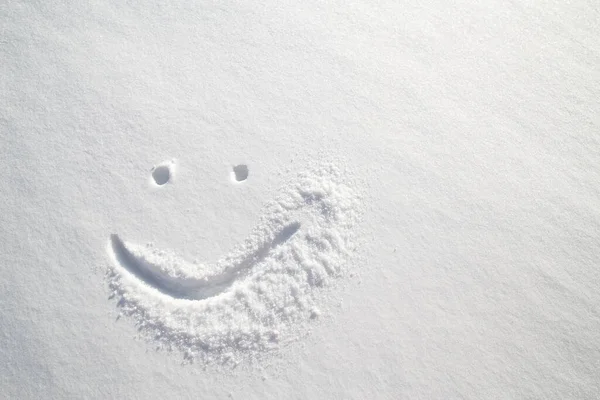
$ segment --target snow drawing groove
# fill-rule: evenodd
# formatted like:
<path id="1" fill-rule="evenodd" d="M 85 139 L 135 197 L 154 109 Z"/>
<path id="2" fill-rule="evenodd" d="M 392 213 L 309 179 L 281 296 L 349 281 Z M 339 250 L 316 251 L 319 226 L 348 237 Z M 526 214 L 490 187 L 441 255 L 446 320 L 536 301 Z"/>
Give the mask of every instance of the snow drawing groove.
<path id="1" fill-rule="evenodd" d="M 217 262 L 207 265 L 187 262 L 169 250 L 159 250 L 150 245 L 138 245 L 124 241 L 116 234 L 110 235 L 107 248 L 111 261 L 107 275 L 111 297 L 116 297 L 122 314 L 133 317 L 142 335 L 163 347 L 182 351 L 187 359 L 221 363 L 236 363 L 244 357 L 252 358 L 260 353 L 296 339 L 305 332 L 309 320 L 319 314 L 316 304 L 316 289 L 326 286 L 330 279 L 343 274 L 348 258 L 354 250 L 354 228 L 360 217 L 361 200 L 356 190 L 345 183 L 347 177 L 335 165 L 327 164 L 302 174 L 292 183 L 284 187 L 275 200 L 267 204 L 257 225 L 246 240 Z"/>
<path id="2" fill-rule="evenodd" d="M 124 242 L 115 234 L 111 235 L 112 250 L 118 263 L 141 280 L 163 293 L 172 297 L 181 299 L 200 300 L 217 295 L 228 288 L 252 266 L 261 262 L 272 254 L 278 246 L 290 239 L 300 228 L 300 223 L 294 222 L 285 227 L 268 243 L 264 244 L 238 263 L 225 267 L 223 271 L 214 275 L 197 278 L 190 276 L 184 277 L 174 276 L 163 270 L 163 266 L 174 260 L 172 255 L 170 260 L 161 258 L 160 254 L 164 255 L 164 251 L 156 255 L 156 261 L 151 261 L 144 257 L 144 251 Z M 195 265 L 184 267 L 185 261 L 177 260 L 182 269 L 188 269 L 199 268 Z M 222 269 L 217 266 L 214 270 Z"/>

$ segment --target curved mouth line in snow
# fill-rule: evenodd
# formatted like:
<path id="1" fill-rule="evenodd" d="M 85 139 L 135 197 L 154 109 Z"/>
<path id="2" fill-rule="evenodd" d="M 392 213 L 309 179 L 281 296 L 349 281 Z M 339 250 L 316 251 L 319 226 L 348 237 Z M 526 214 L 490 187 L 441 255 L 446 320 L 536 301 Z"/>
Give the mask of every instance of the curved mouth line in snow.
<path id="1" fill-rule="evenodd" d="M 117 263 L 130 273 L 151 287 L 166 295 L 177 299 L 200 300 L 216 296 L 225 291 L 235 283 L 240 277 L 249 273 L 252 267 L 274 256 L 277 248 L 287 242 L 297 233 L 301 226 L 300 222 L 292 222 L 281 229 L 272 239 L 265 242 L 253 250 L 246 253 L 247 255 L 240 260 L 228 263 L 217 268 L 220 272 L 208 273 L 201 277 L 197 274 L 203 265 L 190 264 L 182 260 L 177 260 L 178 264 L 187 264 L 188 270 L 192 269 L 196 270 L 194 275 L 183 276 L 170 274 L 166 266 L 173 261 L 173 257 L 166 257 L 162 261 L 157 254 L 161 252 L 154 252 L 152 259 L 139 250 L 139 246 L 132 245 L 125 242 L 116 234 L 110 235 L 110 248 Z M 216 268 L 208 268 L 210 272 Z"/>

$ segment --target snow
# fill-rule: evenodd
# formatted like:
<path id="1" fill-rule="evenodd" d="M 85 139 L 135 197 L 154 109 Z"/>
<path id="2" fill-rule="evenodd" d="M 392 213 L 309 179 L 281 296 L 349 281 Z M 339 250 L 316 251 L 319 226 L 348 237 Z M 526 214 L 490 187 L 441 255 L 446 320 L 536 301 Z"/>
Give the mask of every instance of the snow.
<path id="1" fill-rule="evenodd" d="M 596 399 L 600 390 L 599 244 L 600 154 L 600 11 L 594 1 L 450 2 L 440 0 L 287 2 L 9 2 L 0 6 L 0 157 L 4 181 L 1 193 L 0 268 L 0 398 L 350 398 L 559 398 Z M 316 271 L 325 284 L 312 285 L 308 272 Z M 286 303 L 288 315 L 271 305 Z"/>
<path id="2" fill-rule="evenodd" d="M 359 219 L 360 196 L 342 181 L 349 174 L 332 165 L 326 165 L 297 177 L 279 192 L 277 199 L 264 208 L 260 222 L 243 244 L 213 265 L 186 262 L 171 251 L 159 250 L 152 245 L 142 246 L 125 242 L 113 233 L 107 248 L 113 262 L 109 269 L 109 286 L 124 314 L 133 317 L 146 338 L 170 349 L 179 349 L 191 362 L 199 358 L 203 363 L 238 364 L 243 356 L 258 356 L 281 343 L 293 340 L 302 332 L 301 325 L 319 315 L 314 307 L 313 290 L 326 286 L 331 277 L 342 276 L 347 257 L 355 250 L 352 240 L 353 229 Z"/>

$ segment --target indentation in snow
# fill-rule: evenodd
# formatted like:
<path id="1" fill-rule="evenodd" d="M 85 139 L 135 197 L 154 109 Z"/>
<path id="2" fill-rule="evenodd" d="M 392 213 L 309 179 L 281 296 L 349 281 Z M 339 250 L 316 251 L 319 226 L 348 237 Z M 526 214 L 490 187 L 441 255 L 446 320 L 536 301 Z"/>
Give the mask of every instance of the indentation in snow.
<path id="1" fill-rule="evenodd" d="M 248 178 L 249 174 L 249 170 L 247 165 L 246 165 L 240 164 L 242 165 L 237 165 L 233 167 L 233 171 L 232 176 L 235 180 L 235 181 L 240 182 L 244 181 Z"/>
<path id="2" fill-rule="evenodd" d="M 174 168 L 174 161 L 167 161 L 169 162 L 164 162 L 157 166 L 153 167 L 151 176 L 153 181 L 156 185 L 160 186 L 164 185 L 170 181 L 172 177 Z"/>
<path id="3" fill-rule="evenodd" d="M 299 337 L 310 320 L 319 317 L 320 311 L 316 306 L 315 291 L 343 272 L 347 258 L 354 249 L 353 232 L 360 215 L 360 197 L 357 191 L 344 182 L 344 174 L 334 165 L 326 165 L 302 174 L 292 183 L 283 188 L 279 196 L 267 205 L 257 225 L 246 240 L 217 262 L 207 265 L 183 260 L 171 251 L 125 242 L 116 233 L 110 236 L 108 250 L 112 261 L 107 275 L 112 297 L 116 297 L 122 313 L 134 319 L 143 335 L 170 349 L 179 349 L 187 358 L 236 364 L 242 357 L 275 348 L 282 342 L 288 342 Z"/>

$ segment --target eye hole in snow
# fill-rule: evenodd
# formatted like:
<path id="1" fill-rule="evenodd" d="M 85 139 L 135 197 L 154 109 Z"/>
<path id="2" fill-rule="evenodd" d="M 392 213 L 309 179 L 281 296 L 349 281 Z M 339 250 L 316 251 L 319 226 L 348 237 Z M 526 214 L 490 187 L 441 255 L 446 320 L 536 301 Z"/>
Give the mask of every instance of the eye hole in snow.
<path id="1" fill-rule="evenodd" d="M 171 176 L 171 172 L 169 166 L 165 165 L 161 165 L 156 167 L 155 167 L 152 172 L 152 177 L 157 185 L 161 185 L 161 186 L 165 184 L 170 180 Z"/>
<path id="2" fill-rule="evenodd" d="M 249 172 L 248 166 L 243 164 L 239 164 L 241 165 L 234 166 L 233 169 L 233 173 L 232 175 L 235 180 L 235 181 L 240 182 L 244 181 L 248 178 Z"/>

